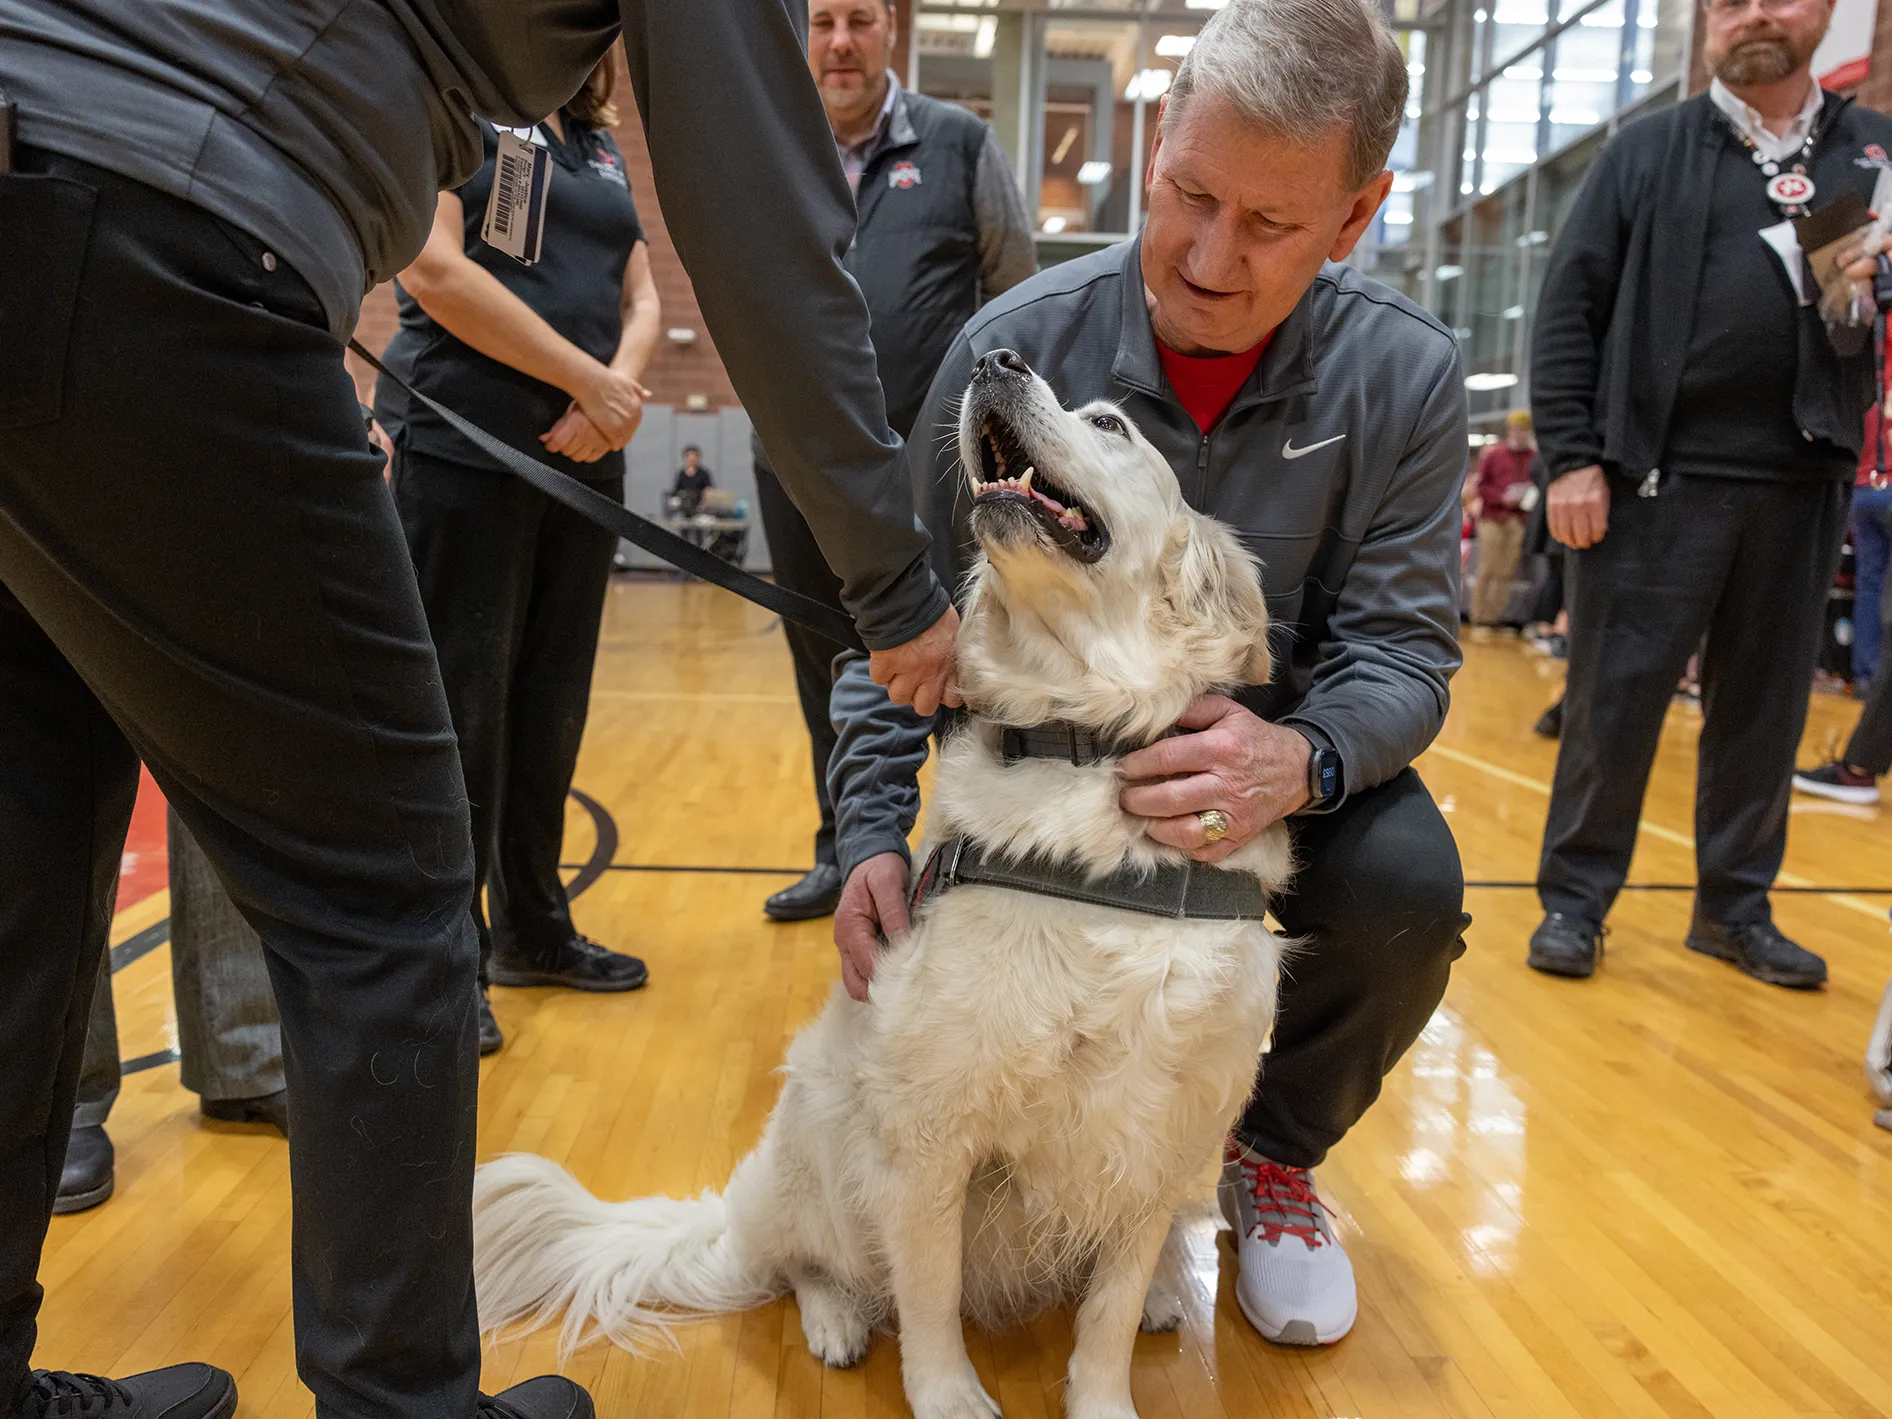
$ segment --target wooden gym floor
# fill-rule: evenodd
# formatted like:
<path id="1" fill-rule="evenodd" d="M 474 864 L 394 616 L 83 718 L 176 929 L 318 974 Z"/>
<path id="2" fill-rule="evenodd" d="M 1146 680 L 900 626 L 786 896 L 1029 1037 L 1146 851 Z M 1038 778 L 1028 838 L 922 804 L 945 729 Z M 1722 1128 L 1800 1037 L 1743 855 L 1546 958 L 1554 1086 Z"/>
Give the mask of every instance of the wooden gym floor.
<path id="1" fill-rule="evenodd" d="M 1538 913 L 1530 882 L 1556 749 L 1528 732 L 1562 672 L 1509 639 L 1473 638 L 1447 729 L 1419 766 L 1459 836 L 1476 920 L 1444 1004 L 1370 1113 L 1320 1173 L 1360 1279 L 1361 1319 L 1349 1340 L 1319 1353 L 1273 1348 L 1255 1336 L 1234 1306 L 1229 1241 L 1207 1219 L 1195 1226 L 1187 1320 L 1180 1335 L 1139 1338 L 1134 1386 L 1141 1415 L 1278 1419 L 1611 1416 L 1892 1416 L 1892 1134 L 1874 1129 L 1861 1064 L 1869 1020 L 1891 969 L 1892 833 L 1878 811 L 1799 800 L 1777 916 L 1787 931 L 1830 959 L 1832 985 L 1813 995 L 1770 989 L 1682 949 L 1691 867 L 1694 710 L 1671 712 L 1632 875 L 1597 980 L 1571 984 L 1529 973 L 1521 958 Z M 823 1000 L 837 972 L 827 924 L 769 925 L 759 903 L 807 862 L 814 814 L 785 641 L 764 614 L 703 586 L 641 583 L 613 588 L 578 787 L 599 809 L 573 808 L 566 858 L 595 877 L 575 908 L 582 930 L 648 958 L 654 984 L 629 998 L 495 991 L 508 1049 L 482 1067 L 481 1154 L 524 1149 L 557 1156 L 606 1197 L 719 1187 L 771 1107 L 783 1046 Z M 245 1417 L 309 1415 L 313 1404 L 294 1376 L 289 1300 L 286 1147 L 264 1131 L 202 1124 L 172 1062 L 130 1073 L 110 1127 L 119 1151 L 118 1195 L 101 1209 L 52 1222 L 39 1363 L 112 1373 L 196 1357 L 237 1372 Z M 679 1352 L 645 1359 L 594 1347 L 572 1363 L 608 1416 L 903 1416 L 895 1345 L 883 1337 L 856 1371 L 824 1372 L 804 1348 L 791 1301 L 681 1330 Z M 1009 1419 L 1058 1414 L 1069 1318 L 1053 1313 L 1020 1334 L 973 1336 L 974 1359 Z M 175 1039 L 165 948 L 127 964 L 115 979 L 125 1058 L 166 1060 Z M 541 1335 L 487 1353 L 489 1390 L 555 1365 L 551 1341 Z M 1857 713 L 1854 703 L 1818 695 L 1801 762 L 1819 758 Z M 164 893 L 124 906 L 114 939 L 145 946 L 163 936 Z"/>

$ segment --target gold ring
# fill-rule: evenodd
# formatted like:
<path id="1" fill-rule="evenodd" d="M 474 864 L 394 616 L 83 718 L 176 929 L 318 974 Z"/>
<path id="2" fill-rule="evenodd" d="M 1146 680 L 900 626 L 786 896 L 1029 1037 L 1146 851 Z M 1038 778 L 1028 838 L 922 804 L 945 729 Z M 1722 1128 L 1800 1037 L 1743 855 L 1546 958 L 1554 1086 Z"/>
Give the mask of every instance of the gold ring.
<path id="1" fill-rule="evenodd" d="M 1196 816 L 1203 829 L 1206 843 L 1213 844 L 1225 838 L 1230 830 L 1229 819 L 1219 810 L 1212 809 L 1196 813 Z"/>

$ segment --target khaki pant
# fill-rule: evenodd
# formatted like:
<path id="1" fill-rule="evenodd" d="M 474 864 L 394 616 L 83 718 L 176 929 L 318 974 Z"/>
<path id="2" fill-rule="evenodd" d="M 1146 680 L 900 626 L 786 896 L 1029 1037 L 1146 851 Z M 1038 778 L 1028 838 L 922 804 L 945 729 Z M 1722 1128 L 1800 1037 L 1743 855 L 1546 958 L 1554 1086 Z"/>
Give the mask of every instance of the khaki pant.
<path id="1" fill-rule="evenodd" d="M 1478 562 L 1472 607 L 1472 621 L 1476 626 L 1493 626 L 1499 624 L 1510 594 L 1521 551 L 1524 526 L 1518 519 L 1480 521 L 1477 527 Z"/>

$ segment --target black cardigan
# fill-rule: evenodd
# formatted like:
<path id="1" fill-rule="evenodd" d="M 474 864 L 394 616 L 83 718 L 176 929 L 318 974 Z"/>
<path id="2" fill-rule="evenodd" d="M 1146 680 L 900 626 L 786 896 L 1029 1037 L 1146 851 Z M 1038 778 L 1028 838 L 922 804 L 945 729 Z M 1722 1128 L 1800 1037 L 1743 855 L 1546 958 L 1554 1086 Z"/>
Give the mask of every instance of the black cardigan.
<path id="1" fill-rule="evenodd" d="M 1531 372 L 1533 417 L 1550 478 L 1596 463 L 1638 479 L 1658 466 L 1693 329 L 1715 168 L 1728 136 L 1726 122 L 1706 93 L 1626 126 L 1601 152 L 1555 244 L 1538 306 Z M 1873 361 L 1865 339 L 1844 354 L 1829 340 L 1816 306 L 1800 308 L 1794 414 L 1802 434 L 1857 453 L 1874 387 Z M 1810 167 L 1820 206 L 1853 184 L 1869 197 L 1876 174 L 1866 157 L 1869 144 L 1892 150 L 1892 118 L 1854 106 L 1852 100 L 1828 92 L 1818 121 L 1819 133 Z"/>

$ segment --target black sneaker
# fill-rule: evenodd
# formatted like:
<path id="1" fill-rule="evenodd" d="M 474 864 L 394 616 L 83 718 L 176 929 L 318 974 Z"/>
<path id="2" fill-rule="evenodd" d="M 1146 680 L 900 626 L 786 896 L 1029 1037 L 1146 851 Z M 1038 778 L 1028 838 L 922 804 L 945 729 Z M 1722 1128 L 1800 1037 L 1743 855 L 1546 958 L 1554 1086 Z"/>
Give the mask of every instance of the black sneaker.
<path id="1" fill-rule="evenodd" d="M 479 1053 L 482 1057 L 497 1053 L 504 1045 L 504 1036 L 492 1011 L 487 989 L 483 984 L 479 991 Z"/>
<path id="2" fill-rule="evenodd" d="M 1563 725 L 1564 711 L 1564 703 L 1561 699 L 1545 710 L 1533 726 L 1533 732 L 1538 736 L 1553 740 L 1559 739 Z"/>
<path id="3" fill-rule="evenodd" d="M 1685 941 L 1686 948 L 1733 964 L 1745 974 L 1769 984 L 1796 989 L 1815 989 L 1827 981 L 1827 967 L 1823 958 L 1797 945 L 1778 930 L 1771 921 L 1737 924 L 1712 923 L 1696 919 Z"/>
<path id="4" fill-rule="evenodd" d="M 511 987 L 558 987 L 595 992 L 620 992 L 638 989 L 646 984 L 648 975 L 645 963 L 636 957 L 612 951 L 582 935 L 575 935 L 562 949 L 557 960 L 545 965 L 503 957 L 496 949 L 488 966 L 488 977 L 493 984 Z"/>
<path id="5" fill-rule="evenodd" d="M 1527 963 L 1531 968 L 1547 974 L 1579 979 L 1592 977 L 1602 952 L 1603 928 L 1598 924 L 1576 917 L 1554 912 L 1547 915 L 1530 939 Z"/>
<path id="6" fill-rule="evenodd" d="M 531 1379 L 493 1396 L 480 1395 L 477 1407 L 477 1419 L 593 1419 L 595 1412 L 592 1400 L 584 1388 L 561 1376 L 547 1375 Z"/>
<path id="7" fill-rule="evenodd" d="M 1868 772 L 1857 770 L 1841 761 L 1834 761 L 1814 769 L 1797 771 L 1792 776 L 1793 787 L 1799 791 L 1843 802 L 1859 804 L 1873 804 L 1879 802 L 1880 794 L 1876 778 Z"/>
<path id="8" fill-rule="evenodd" d="M 52 1208 L 54 1215 L 66 1215 L 90 1209 L 108 1200 L 114 1191 L 114 1148 L 102 1125 L 72 1127 L 64 1165 Z"/>
<path id="9" fill-rule="evenodd" d="M 842 891 L 843 881 L 838 865 L 829 863 L 819 863 L 795 884 L 767 898 L 764 904 L 764 913 L 773 920 L 784 922 L 810 920 L 830 916 L 834 913 Z"/>
<path id="10" fill-rule="evenodd" d="M 89 1419 L 229 1419 L 238 1407 L 235 1381 L 226 1371 L 204 1364 L 182 1364 L 115 1380 L 57 1371 L 30 1371 L 15 1396 L 11 1413 L 14 1419 L 63 1419 L 64 1415 Z"/>

